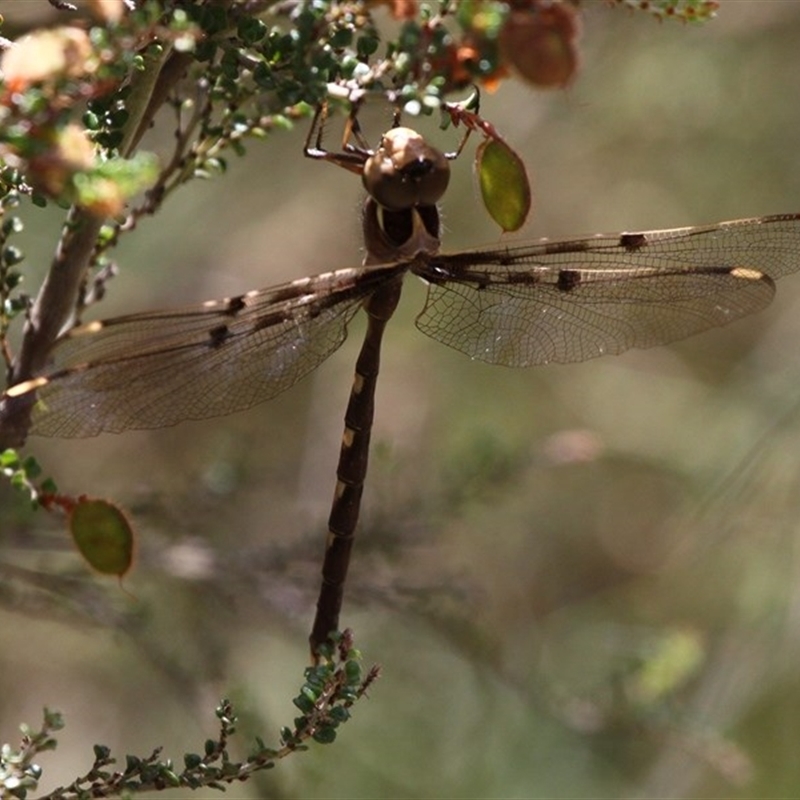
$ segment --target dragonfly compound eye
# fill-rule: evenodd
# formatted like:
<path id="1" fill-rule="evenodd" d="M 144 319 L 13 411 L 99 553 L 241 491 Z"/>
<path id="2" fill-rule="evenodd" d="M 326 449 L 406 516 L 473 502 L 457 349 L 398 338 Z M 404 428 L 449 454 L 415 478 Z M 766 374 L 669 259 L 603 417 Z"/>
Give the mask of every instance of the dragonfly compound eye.
<path id="1" fill-rule="evenodd" d="M 449 181 L 449 163 L 441 152 L 424 141 L 420 135 L 408 128 L 394 128 L 384 135 L 380 146 L 364 165 L 363 182 L 368 193 L 379 205 L 392 210 L 407 209 L 422 205 L 435 205 L 445 192 Z"/>

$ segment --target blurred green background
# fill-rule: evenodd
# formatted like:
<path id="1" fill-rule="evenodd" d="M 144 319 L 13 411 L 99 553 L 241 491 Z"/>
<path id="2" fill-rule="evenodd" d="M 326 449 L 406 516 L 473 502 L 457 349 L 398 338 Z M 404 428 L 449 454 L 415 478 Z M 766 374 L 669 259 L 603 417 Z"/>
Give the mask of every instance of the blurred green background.
<path id="1" fill-rule="evenodd" d="M 583 364 L 518 371 L 478 364 L 427 339 L 413 328 L 425 289 L 410 279 L 386 338 L 371 467 L 343 617 L 369 662 L 381 662 L 384 674 L 333 746 L 316 746 L 244 786 L 229 787 L 227 797 L 800 797 L 800 676 L 797 666 L 800 600 L 800 280 L 783 280 L 773 307 L 754 318 L 673 346 Z M 58 751 L 43 758 L 45 790 L 88 769 L 94 742 L 143 756 L 160 743 L 176 761 L 216 732 L 213 709 L 220 696 L 231 695 L 242 713 L 242 748 L 255 733 L 269 737 L 296 715 L 291 703 L 304 666 L 344 410 L 363 319 L 340 352 L 289 393 L 246 413 L 166 430 L 70 442 L 31 440 L 29 447 L 64 491 L 113 498 L 129 509 L 139 532 L 137 564 L 123 586 L 89 574 L 54 520 L 32 513 L 6 486 L 0 487 L 1 561 L 77 580 L 66 600 L 9 579 L 0 595 L 0 740 L 16 742 L 18 722 L 38 723 L 43 704 L 65 712 L 67 723 Z M 523 156 L 533 180 L 536 209 L 525 238 L 668 227 L 799 210 L 800 182 L 800 1 L 723 0 L 717 21 L 701 27 L 662 22 L 599 2 L 585 3 L 582 73 L 567 92 L 542 94 L 511 80 L 483 99 L 483 113 Z M 251 146 L 224 178 L 192 186 L 126 240 L 117 255 L 124 269 L 99 312 L 102 316 L 202 300 L 359 263 L 359 183 L 344 172 L 302 158 L 303 127 Z M 478 201 L 468 157 L 461 158 L 444 208 L 445 247 L 457 248 L 499 240 Z M 26 236 L 31 290 L 51 257 L 60 218 L 30 214 Z M 364 123 L 373 140 L 391 115 L 377 108 Z M 166 126 L 149 144 L 166 153 L 170 132 Z"/>

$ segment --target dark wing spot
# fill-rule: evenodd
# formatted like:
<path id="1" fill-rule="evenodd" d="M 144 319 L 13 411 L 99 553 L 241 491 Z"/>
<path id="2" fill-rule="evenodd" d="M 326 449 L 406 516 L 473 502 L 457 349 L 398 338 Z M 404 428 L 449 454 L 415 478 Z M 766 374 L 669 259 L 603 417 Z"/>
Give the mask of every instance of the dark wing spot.
<path id="1" fill-rule="evenodd" d="M 558 271 L 559 273 L 556 285 L 558 290 L 566 292 L 570 291 L 577 287 L 581 282 L 581 275 L 579 271 L 566 269 Z"/>
<path id="2" fill-rule="evenodd" d="M 242 311 L 246 306 L 246 302 L 244 296 L 231 297 L 227 302 L 225 312 L 231 315 L 235 315 Z"/>
<path id="3" fill-rule="evenodd" d="M 227 339 L 231 334 L 228 326 L 223 324 L 209 330 L 209 343 L 212 348 L 219 348 Z"/>
<path id="4" fill-rule="evenodd" d="M 621 247 L 630 251 L 634 251 L 644 247 L 647 243 L 647 238 L 645 234 L 641 233 L 625 233 L 620 235 L 619 243 Z"/>
<path id="5" fill-rule="evenodd" d="M 521 272 L 509 272 L 506 277 L 507 284 L 535 284 L 539 282 L 539 277 L 531 272 L 519 271 Z"/>

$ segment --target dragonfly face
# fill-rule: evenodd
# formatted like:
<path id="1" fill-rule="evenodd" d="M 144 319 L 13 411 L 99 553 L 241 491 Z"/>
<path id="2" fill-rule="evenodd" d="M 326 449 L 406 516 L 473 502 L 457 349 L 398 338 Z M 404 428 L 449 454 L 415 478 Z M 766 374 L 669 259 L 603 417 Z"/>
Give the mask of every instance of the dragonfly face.
<path id="1" fill-rule="evenodd" d="M 398 127 L 385 133 L 376 152 L 367 158 L 363 171 L 363 184 L 368 194 L 383 208 L 393 210 L 409 209 L 419 206 L 433 206 L 440 201 L 448 186 L 450 171 L 449 164 L 443 153 L 427 143 L 421 135 L 408 128 Z"/>

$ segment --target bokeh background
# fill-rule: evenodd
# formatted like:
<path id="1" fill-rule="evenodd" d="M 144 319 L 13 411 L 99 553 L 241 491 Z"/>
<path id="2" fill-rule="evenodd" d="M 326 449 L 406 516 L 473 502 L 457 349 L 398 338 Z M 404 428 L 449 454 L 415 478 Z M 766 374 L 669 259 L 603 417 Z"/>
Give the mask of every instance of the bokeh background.
<path id="1" fill-rule="evenodd" d="M 410 279 L 385 344 L 371 467 L 343 618 L 369 662 L 381 662 L 384 674 L 333 746 L 317 746 L 246 785 L 228 788 L 227 797 L 800 797 L 800 406 L 800 278 L 783 280 L 773 307 L 756 317 L 673 346 L 575 365 L 517 371 L 478 364 L 418 334 L 412 322 L 424 302 L 424 288 Z M 0 559 L 45 574 L 40 589 L 5 576 L 0 599 L 0 740 L 15 742 L 19 722 L 39 723 L 43 704 L 63 711 L 68 722 L 57 751 L 42 759 L 45 790 L 86 771 L 95 741 L 142 756 L 161 743 L 177 762 L 216 731 L 213 709 L 220 696 L 232 696 L 241 712 L 242 756 L 253 734 L 271 741 L 296 714 L 290 700 L 301 682 L 346 398 L 364 320 L 358 320 L 346 345 L 305 381 L 271 403 L 231 417 L 156 431 L 70 442 L 31 440 L 29 447 L 65 492 L 113 498 L 130 510 L 139 534 L 136 566 L 121 588 L 87 571 L 58 526 L 0 486 Z M 523 156 L 533 180 L 536 212 L 522 235 L 531 237 L 670 227 L 798 210 L 800 199 L 800 1 L 723 0 L 717 20 L 702 27 L 662 22 L 596 1 L 584 4 L 583 71 L 568 92 L 542 93 L 511 80 L 483 99 L 483 112 Z M 258 143 L 220 179 L 193 185 L 125 240 L 117 255 L 123 268 L 101 310 L 102 316 L 204 300 L 359 263 L 360 182 L 340 170 L 302 158 L 303 124 Z M 447 249 L 498 241 L 477 197 L 468 157 L 457 164 L 444 210 Z M 26 239 L 31 289 L 49 261 L 61 219 L 56 211 L 30 215 Z M 365 126 L 374 139 L 389 119 L 389 110 L 373 109 Z M 154 133 L 149 146 L 166 153 L 168 127 Z M 60 596 L 53 575 L 76 583 Z"/>

